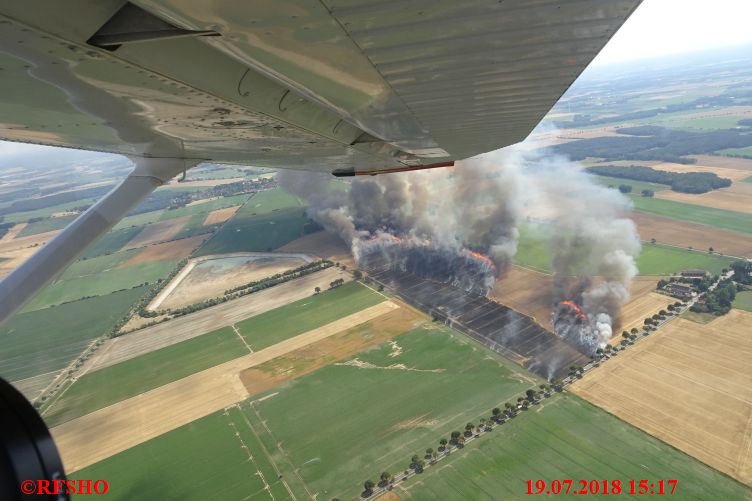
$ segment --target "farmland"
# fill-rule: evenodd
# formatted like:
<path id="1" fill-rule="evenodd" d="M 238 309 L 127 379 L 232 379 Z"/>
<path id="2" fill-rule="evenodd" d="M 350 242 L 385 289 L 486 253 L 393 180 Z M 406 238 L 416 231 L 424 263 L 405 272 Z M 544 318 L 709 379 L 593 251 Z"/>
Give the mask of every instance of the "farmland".
<path id="1" fill-rule="evenodd" d="M 325 367 L 309 375 L 275 388 L 273 397 L 242 405 L 243 411 L 278 465 L 284 470 L 298 469 L 302 482 L 310 492 L 318 492 L 320 498 L 348 499 L 360 493 L 365 475 L 377 476 L 383 470 L 395 471 L 404 469 L 412 455 L 438 443 L 438 439 L 455 429 L 464 429 L 465 424 L 489 413 L 491 407 L 511 398 L 539 381 L 518 366 L 445 327 L 427 325 L 412 330 L 374 348 L 360 353 L 349 361 Z M 298 414 L 289 410 L 305 402 L 305 426 L 301 426 Z"/>
<path id="2" fill-rule="evenodd" d="M 306 255 L 295 254 L 247 253 L 237 253 L 202 257 L 191 259 L 188 263 L 163 291 L 159 299 L 150 305 L 150 309 L 175 309 L 205 300 L 222 296 L 229 289 L 271 277 L 286 270 L 293 269 L 311 261 Z"/>
<path id="3" fill-rule="evenodd" d="M 699 268 L 706 269 L 714 273 L 719 273 L 732 259 L 705 252 L 701 252 L 664 245 L 644 242 L 642 250 L 636 261 L 640 275 L 666 275 L 690 268 Z M 533 229 L 523 229 L 514 263 L 539 271 L 550 272 L 550 253 L 546 243 L 543 230 Z"/>
<path id="4" fill-rule="evenodd" d="M 146 291 L 141 287 L 78 301 L 42 310 L 18 314 L 0 329 L 0 373 L 6 378 L 15 381 L 61 369 L 78 356 L 83 349 L 91 340 L 108 333 L 117 320 L 123 317 L 131 307 Z"/>
<path id="5" fill-rule="evenodd" d="M 544 479 L 548 484 L 555 479 L 575 479 L 573 489 L 582 487 L 577 479 L 620 479 L 626 493 L 629 489 L 629 480 L 647 478 L 651 483 L 663 479 L 678 479 L 676 495 L 667 498 L 687 500 L 746 500 L 751 492 L 740 484 L 677 450 L 570 394 L 560 394 L 544 402 L 540 408 L 534 408 L 476 441 L 396 488 L 395 492 L 404 500 L 420 500 L 439 499 L 446 500 L 483 499 L 523 500 L 531 497 L 526 494 L 526 480 Z"/>
<path id="6" fill-rule="evenodd" d="M 710 226 L 745 233 L 752 234 L 752 219 L 749 214 L 721 209 L 706 207 L 656 198 L 634 196 L 631 197 L 637 211 L 639 211 Z"/>
<path id="7" fill-rule="evenodd" d="M 251 499 L 285 500 L 290 499 L 283 480 L 278 479 L 275 469 L 241 413 L 235 406 L 227 410 L 216 412 L 107 459 L 72 475 L 73 479 L 102 478 L 109 480 L 110 488 L 107 498 L 128 500 L 147 494 L 154 499 Z M 156 475 L 154 465 L 160 465 Z M 268 485 L 273 496 L 264 488 Z"/>
<path id="8" fill-rule="evenodd" d="M 689 247 L 703 251 L 712 246 L 716 252 L 734 256 L 752 256 L 752 235 L 725 230 L 687 222 L 680 222 L 675 219 L 638 212 L 632 214 L 632 219 L 637 225 L 639 233 L 644 240 L 649 241 L 655 237 L 658 243 L 687 248 Z"/>
<path id="9" fill-rule="evenodd" d="M 385 297 L 356 282 L 351 282 L 336 289 L 298 301 L 289 305 L 266 312 L 237 323 L 236 326 L 240 334 L 254 351 L 273 345 L 280 341 L 321 326 L 334 320 L 356 312 L 385 300 Z"/>
<path id="10" fill-rule="evenodd" d="M 157 280 L 168 275 L 177 263 L 177 260 L 162 260 L 143 263 L 126 267 L 109 269 L 93 275 L 72 277 L 67 279 L 62 279 L 50 285 L 35 296 L 33 300 L 23 309 L 24 313 L 87 297 L 104 295 L 115 291 L 132 288 L 145 283 L 153 283 Z"/>
<path id="11" fill-rule="evenodd" d="M 227 361 L 247 354 L 248 350 L 232 329 L 226 327 L 216 331 L 151 352 L 140 356 L 84 375 L 76 380 L 43 414 L 49 426 L 53 426 L 98 409 Z"/>
<path id="12" fill-rule="evenodd" d="M 685 269 L 695 268 L 704 269 L 714 274 L 719 274 L 733 259 L 719 256 L 705 252 L 690 251 L 685 249 L 658 244 L 644 243 L 642 250 L 636 262 L 641 275 L 667 275 Z"/>
<path id="13" fill-rule="evenodd" d="M 75 471 L 172 430 L 206 415 L 234 404 L 249 397 L 249 392 L 237 376 L 241 371 L 257 366 L 324 340 L 399 309 L 400 305 L 390 301 L 385 301 L 260 351 L 248 354 L 164 385 L 59 425 L 51 430 L 69 471 Z"/>
<path id="14" fill-rule="evenodd" d="M 352 314 L 382 301 L 384 297 L 356 283 L 351 283 L 337 289 L 278 308 L 238 323 L 236 332 L 233 327 L 227 327 L 142 354 L 133 358 L 89 372 L 82 376 L 52 405 L 45 411 L 45 417 L 50 424 L 55 425 L 195 373 L 244 355 L 251 349 L 257 351 Z"/>
<path id="15" fill-rule="evenodd" d="M 750 447 L 752 406 L 752 375 L 749 370 L 749 357 L 752 352 L 752 340 L 749 335 L 752 313 L 734 309 L 729 313 L 703 325 L 680 317 L 586 376 L 571 387 L 575 393 L 682 451 L 747 484 L 752 484 L 752 459 Z"/>
<path id="16" fill-rule="evenodd" d="M 238 210 L 233 218 L 225 224 L 219 232 L 199 251 L 199 255 L 217 254 L 221 253 L 245 251 L 267 251 L 275 249 L 301 236 L 303 232 L 303 227 L 308 221 L 300 201 L 296 198 L 279 189 L 258 193 Z"/>
<path id="17" fill-rule="evenodd" d="M 742 292 L 738 292 L 736 298 L 733 303 L 733 307 L 752 312 L 752 291 L 744 291 Z"/>

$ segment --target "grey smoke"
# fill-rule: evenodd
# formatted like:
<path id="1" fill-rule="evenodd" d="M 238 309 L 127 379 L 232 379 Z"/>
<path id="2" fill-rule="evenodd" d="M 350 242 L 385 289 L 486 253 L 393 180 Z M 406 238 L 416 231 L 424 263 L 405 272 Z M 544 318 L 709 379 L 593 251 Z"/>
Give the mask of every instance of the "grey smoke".
<path id="1" fill-rule="evenodd" d="M 563 158 L 527 150 L 523 147 L 513 147 L 457 162 L 455 167 L 343 180 L 308 172 L 282 171 L 278 174 L 279 183 L 292 193 L 308 201 L 308 215 L 329 231 L 339 235 L 351 248 L 356 259 L 376 246 L 394 245 L 393 236 L 409 240 L 411 252 L 425 248 L 460 255 L 468 249 L 489 256 L 496 266 L 496 274 L 501 275 L 517 252 L 520 223 L 538 224 L 547 234 L 555 285 L 554 293 L 555 303 L 569 299 L 579 304 L 587 316 L 587 321 L 576 321 L 554 304 L 554 324 L 558 333 L 592 353 L 611 337 L 613 320 L 629 297 L 629 284 L 637 272 L 634 259 L 641 249 L 636 227 L 628 217 L 631 207 L 629 200 L 617 191 L 597 185 L 580 167 Z"/>

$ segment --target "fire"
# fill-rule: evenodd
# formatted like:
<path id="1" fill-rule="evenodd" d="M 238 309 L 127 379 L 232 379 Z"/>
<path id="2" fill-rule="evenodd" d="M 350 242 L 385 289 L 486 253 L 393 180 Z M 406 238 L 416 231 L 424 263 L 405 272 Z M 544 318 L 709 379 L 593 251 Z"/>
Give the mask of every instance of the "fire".
<path id="1" fill-rule="evenodd" d="M 566 306 L 572 309 L 580 320 L 585 320 L 588 318 L 577 304 L 571 301 L 563 301 L 558 304 L 561 306 Z"/>
<path id="2" fill-rule="evenodd" d="M 496 267 L 492 260 L 486 256 L 477 252 L 468 249 L 464 249 L 464 253 L 465 252 L 472 257 L 481 261 L 488 265 L 491 269 L 496 270 Z"/>

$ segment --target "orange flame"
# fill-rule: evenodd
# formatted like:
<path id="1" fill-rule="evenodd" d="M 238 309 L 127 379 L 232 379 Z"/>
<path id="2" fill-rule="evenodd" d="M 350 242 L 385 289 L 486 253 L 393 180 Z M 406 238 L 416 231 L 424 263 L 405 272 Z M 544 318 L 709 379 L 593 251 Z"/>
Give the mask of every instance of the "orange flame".
<path id="1" fill-rule="evenodd" d="M 576 314 L 578 318 L 582 320 L 586 320 L 587 318 L 586 316 L 579 306 L 575 303 L 571 301 L 563 301 L 559 303 L 562 306 L 566 306 L 571 308 Z"/>
<path id="2" fill-rule="evenodd" d="M 470 256 L 483 262 L 486 264 L 491 268 L 495 270 L 497 268 L 496 267 L 492 260 L 486 256 L 477 252 L 467 249 L 465 249 L 465 252 L 470 255 Z"/>

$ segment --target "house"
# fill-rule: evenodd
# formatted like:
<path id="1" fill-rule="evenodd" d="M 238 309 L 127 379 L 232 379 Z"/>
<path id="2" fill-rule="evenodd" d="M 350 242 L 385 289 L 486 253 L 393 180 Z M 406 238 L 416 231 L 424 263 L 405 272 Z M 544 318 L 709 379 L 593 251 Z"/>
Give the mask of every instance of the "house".
<path id="1" fill-rule="evenodd" d="M 688 286 L 676 283 L 671 283 L 666 285 L 664 289 L 666 292 L 675 297 L 682 299 L 691 298 L 694 294 L 694 289 Z"/>

